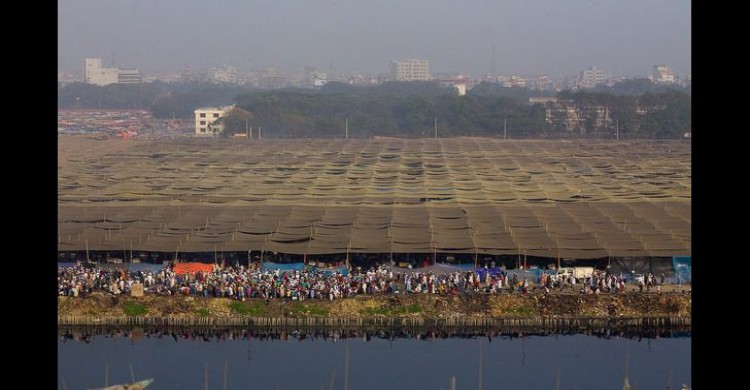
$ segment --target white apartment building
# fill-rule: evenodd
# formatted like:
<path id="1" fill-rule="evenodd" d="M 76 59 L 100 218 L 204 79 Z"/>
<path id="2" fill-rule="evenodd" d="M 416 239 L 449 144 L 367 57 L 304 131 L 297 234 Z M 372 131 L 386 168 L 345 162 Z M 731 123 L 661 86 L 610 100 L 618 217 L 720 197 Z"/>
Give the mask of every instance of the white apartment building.
<path id="1" fill-rule="evenodd" d="M 409 59 L 402 61 L 391 61 L 391 79 L 398 81 L 427 81 L 431 79 L 429 68 L 429 61 L 417 59 Z"/>
<path id="2" fill-rule="evenodd" d="M 655 65 L 653 75 L 653 82 L 661 84 L 671 84 L 675 83 L 675 76 L 670 68 L 666 65 Z"/>
<path id="3" fill-rule="evenodd" d="M 215 123 L 219 118 L 227 114 L 234 106 L 226 106 L 224 107 L 209 107 L 199 108 L 194 111 L 195 115 L 195 134 L 198 136 L 213 136 L 222 130 L 219 125 Z"/>
<path id="4" fill-rule="evenodd" d="M 578 85 L 579 88 L 593 88 L 604 83 L 606 76 L 604 71 L 593 66 L 586 70 L 581 71 L 579 76 Z"/>
<path id="5" fill-rule="evenodd" d="M 503 81 L 502 85 L 507 88 L 525 88 L 526 86 L 526 79 L 520 76 L 513 75 Z"/>
<path id="6" fill-rule="evenodd" d="M 225 65 L 226 66 L 216 67 L 212 68 L 209 73 L 209 76 L 212 81 L 216 83 L 228 83 L 235 84 L 239 83 L 240 79 L 239 73 L 237 69 L 233 66 Z"/>
<path id="7" fill-rule="evenodd" d="M 118 83 L 125 84 L 141 83 L 141 76 L 137 69 L 102 68 L 101 58 L 85 58 L 83 62 L 83 66 L 84 82 L 101 86 Z"/>
<path id="8" fill-rule="evenodd" d="M 142 77 L 140 73 L 139 73 L 137 69 L 121 69 L 117 68 L 117 83 L 122 84 L 137 84 L 142 82 Z"/>

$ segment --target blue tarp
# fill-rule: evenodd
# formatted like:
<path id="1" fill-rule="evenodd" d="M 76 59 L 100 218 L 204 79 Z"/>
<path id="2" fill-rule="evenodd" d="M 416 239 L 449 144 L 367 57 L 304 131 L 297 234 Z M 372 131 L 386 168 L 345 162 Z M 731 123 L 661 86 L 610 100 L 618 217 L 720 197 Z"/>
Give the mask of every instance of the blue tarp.
<path id="1" fill-rule="evenodd" d="M 452 272 L 457 272 L 468 271 L 472 270 L 475 266 L 471 263 L 461 264 L 438 263 L 437 263 L 434 266 L 449 273 Z"/>
<path id="2" fill-rule="evenodd" d="M 500 274 L 504 274 L 505 272 L 499 267 L 486 268 L 482 267 L 479 267 L 473 270 L 477 273 L 479 277 L 480 282 L 485 282 L 486 280 L 486 275 L 489 274 L 493 276 L 493 277 L 497 277 Z"/>
<path id="3" fill-rule="evenodd" d="M 286 271 L 290 271 L 297 270 L 302 271 L 305 267 L 304 263 L 282 263 L 266 262 L 262 262 L 262 270 L 266 270 L 273 271 L 277 270 Z"/>
<path id="4" fill-rule="evenodd" d="M 673 256 L 673 262 L 675 273 L 676 283 L 680 284 L 685 283 L 691 283 L 691 256 Z"/>

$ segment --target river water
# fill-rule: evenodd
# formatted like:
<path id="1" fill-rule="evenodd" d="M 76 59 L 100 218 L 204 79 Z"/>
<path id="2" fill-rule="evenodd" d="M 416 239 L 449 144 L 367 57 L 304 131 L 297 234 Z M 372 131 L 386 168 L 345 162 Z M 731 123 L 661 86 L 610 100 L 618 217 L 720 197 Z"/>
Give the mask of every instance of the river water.
<path id="1" fill-rule="evenodd" d="M 250 330 L 246 329 L 220 330 L 194 329 L 101 330 L 60 328 L 58 345 L 58 389 L 86 389 L 150 378 L 155 378 L 148 390 L 169 389 L 410 389 L 451 389 L 451 380 L 455 377 L 455 389 L 622 389 L 626 374 L 633 389 L 679 389 L 683 383 L 691 385 L 691 338 L 689 332 L 611 333 L 532 335 L 481 330 L 370 330 Z"/>

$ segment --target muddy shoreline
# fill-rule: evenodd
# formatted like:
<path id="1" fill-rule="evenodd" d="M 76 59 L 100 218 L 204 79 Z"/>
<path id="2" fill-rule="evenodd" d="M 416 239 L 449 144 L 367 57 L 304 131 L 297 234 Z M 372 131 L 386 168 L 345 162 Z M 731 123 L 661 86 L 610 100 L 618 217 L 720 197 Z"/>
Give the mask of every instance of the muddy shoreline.
<path id="1" fill-rule="evenodd" d="M 424 294 L 361 296 L 331 301 L 318 299 L 301 301 L 249 299 L 243 302 L 226 298 L 206 298 L 190 296 L 160 296 L 148 295 L 141 297 L 117 296 L 97 293 L 87 297 L 58 297 L 58 326 L 208 326 L 307 327 L 492 327 L 507 329 L 528 327 L 542 329 L 591 329 L 601 327 L 630 328 L 655 327 L 691 327 L 691 297 L 689 293 L 632 293 L 623 294 L 584 295 L 571 293 L 545 294 L 468 294 L 444 296 Z"/>

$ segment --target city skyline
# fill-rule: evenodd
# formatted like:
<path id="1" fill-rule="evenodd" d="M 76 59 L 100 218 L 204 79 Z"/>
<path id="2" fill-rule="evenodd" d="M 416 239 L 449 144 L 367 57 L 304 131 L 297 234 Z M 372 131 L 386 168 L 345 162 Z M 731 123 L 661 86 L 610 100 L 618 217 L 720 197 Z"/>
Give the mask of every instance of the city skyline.
<path id="1" fill-rule="evenodd" d="M 456 87 L 461 96 L 481 82 L 497 83 L 507 87 L 523 87 L 539 90 L 588 89 L 604 86 L 613 86 L 623 81 L 643 78 L 636 76 L 614 76 L 607 70 L 594 66 L 581 70 L 578 74 L 555 78 L 544 75 L 521 74 L 507 75 L 491 75 L 475 76 L 462 73 L 430 73 L 428 60 L 410 58 L 400 61 L 392 61 L 390 72 L 374 74 L 325 72 L 313 67 L 304 67 L 291 72 L 284 72 L 272 67 L 264 69 L 239 69 L 230 65 L 225 65 L 201 70 L 187 69 L 149 74 L 142 74 L 136 69 L 119 68 L 114 65 L 105 67 L 101 58 L 84 58 L 83 63 L 83 76 L 62 70 L 58 70 L 58 82 L 63 86 L 71 83 L 80 82 L 102 86 L 114 83 L 127 84 L 158 81 L 165 82 L 204 82 L 224 84 L 231 84 L 264 89 L 274 89 L 288 87 L 317 88 L 331 81 L 364 86 L 374 86 L 389 81 L 435 81 L 444 86 L 449 85 Z M 655 84 L 685 86 L 690 85 L 691 75 L 677 74 L 666 64 L 653 65 L 653 72 L 645 77 Z"/>
<path id="2" fill-rule="evenodd" d="M 570 76 L 592 66 L 608 70 L 615 76 L 648 76 L 656 64 L 668 64 L 676 74 L 690 74 L 691 41 L 690 4 L 671 0 L 655 4 L 641 0 L 625 3 L 610 1 L 593 2 L 565 0 L 509 1 L 502 4 L 479 0 L 467 0 L 460 3 L 416 0 L 407 4 L 386 0 L 373 4 L 361 1 L 313 0 L 302 2 L 291 0 L 266 4 L 232 1 L 206 4 L 184 0 L 154 3 L 137 0 L 118 2 L 107 0 L 92 3 L 79 0 L 59 0 L 58 5 L 58 70 L 80 72 L 82 57 L 101 57 L 106 64 L 137 69 L 146 74 L 180 70 L 188 66 L 192 69 L 204 69 L 229 64 L 241 69 L 273 67 L 288 71 L 308 66 L 331 72 L 387 73 L 391 61 L 406 58 L 428 59 L 432 73 L 459 73 L 480 76 L 486 74 L 545 74 L 554 77 Z"/>

